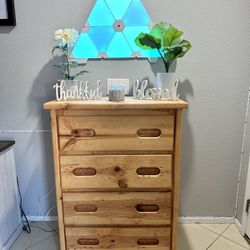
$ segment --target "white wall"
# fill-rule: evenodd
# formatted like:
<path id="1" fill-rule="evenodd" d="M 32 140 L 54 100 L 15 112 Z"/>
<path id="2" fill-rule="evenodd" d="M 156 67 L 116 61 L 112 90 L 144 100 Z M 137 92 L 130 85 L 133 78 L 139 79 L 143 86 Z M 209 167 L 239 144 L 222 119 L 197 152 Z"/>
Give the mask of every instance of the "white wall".
<path id="1" fill-rule="evenodd" d="M 250 2 L 246 0 L 211 0 L 207 1 L 195 0 L 143 0 L 154 22 L 165 20 L 170 22 L 185 31 L 186 38 L 192 42 L 193 48 L 186 57 L 177 63 L 177 72 L 183 83 L 180 89 L 183 98 L 189 101 L 190 105 L 184 116 L 182 162 L 181 203 L 181 216 L 233 216 L 236 194 L 245 107 L 247 92 L 250 76 L 250 52 L 249 48 L 250 40 L 249 32 L 250 26 Z M 15 0 L 16 7 L 17 25 L 14 29 L 0 27 L 0 130 L 50 130 L 48 113 L 42 110 L 42 103 L 55 97 L 52 88 L 54 81 L 60 77 L 52 66 L 51 53 L 53 32 L 60 27 L 73 27 L 81 29 L 95 1 L 91 0 L 76 0 L 72 1 L 62 0 Z M 10 133 L 1 133 L 0 138 L 14 138 L 16 142 L 17 169 L 24 198 L 24 207 L 28 215 L 36 216 L 43 215 L 54 205 L 53 176 L 52 155 L 50 133 L 46 132 L 35 133 L 11 131 Z M 84 78 L 93 80 L 100 79 L 104 81 L 109 77 L 128 77 L 132 80 L 147 77 L 153 82 L 157 71 L 164 68 L 159 64 L 151 65 L 146 61 L 127 61 L 121 60 L 114 62 L 89 62 L 86 68 L 92 72 Z M 52 209 L 52 215 L 56 211 Z"/>

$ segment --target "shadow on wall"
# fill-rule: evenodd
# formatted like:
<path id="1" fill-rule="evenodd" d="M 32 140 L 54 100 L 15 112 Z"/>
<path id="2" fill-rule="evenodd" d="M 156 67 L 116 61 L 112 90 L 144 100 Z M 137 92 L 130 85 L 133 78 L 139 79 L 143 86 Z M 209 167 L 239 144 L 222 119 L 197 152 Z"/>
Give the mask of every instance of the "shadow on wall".
<path id="1" fill-rule="evenodd" d="M 181 201 L 187 201 L 188 197 L 186 192 L 184 191 L 190 189 L 188 187 L 193 174 L 192 168 L 193 164 L 194 146 L 193 133 L 190 121 L 188 120 L 190 119 L 189 112 L 190 112 L 189 108 L 183 112 L 183 118 L 182 138 L 181 165 Z M 181 93 L 181 99 L 189 101 L 187 100 L 190 98 L 194 98 L 194 92 L 192 84 L 190 80 L 188 79 L 183 80 L 185 81 L 181 81 L 179 88 L 179 92 Z M 182 214 L 182 202 L 180 205 L 180 216 L 185 216 L 185 214 Z"/>
<path id="2" fill-rule="evenodd" d="M 44 157 L 43 168 L 40 172 L 43 176 L 38 176 L 45 182 L 44 184 L 46 193 L 42 194 L 39 198 L 39 216 L 53 216 L 56 214 L 55 199 L 55 187 L 54 178 L 52 150 L 52 142 L 49 130 L 50 130 L 50 116 L 49 111 L 43 109 L 43 104 L 48 101 L 55 99 L 55 94 L 53 86 L 57 79 L 61 77 L 53 65 L 57 63 L 59 59 L 53 59 L 46 63 L 37 76 L 33 83 L 27 102 L 30 104 L 28 108 L 29 109 L 28 116 L 38 117 L 38 126 L 41 131 L 41 149 L 43 152 Z"/>
<path id="3" fill-rule="evenodd" d="M 49 130 L 50 128 L 50 123 L 49 112 L 43 109 L 43 104 L 48 101 L 55 99 L 55 92 L 53 88 L 53 86 L 57 80 L 61 78 L 61 76 L 53 65 L 57 64 L 60 59 L 58 58 L 54 58 L 56 59 L 51 60 L 45 64 L 39 73 L 34 81 L 32 86 L 30 92 L 27 102 L 29 105 L 28 110 L 29 108 L 28 116 L 39 117 L 39 122 L 38 127 L 42 129 L 43 130 Z"/>
<path id="4" fill-rule="evenodd" d="M 53 150 L 51 136 L 51 132 L 50 134 L 46 133 L 47 134 L 43 133 L 41 140 L 42 145 L 41 146 L 45 157 L 43 158 L 44 164 L 44 169 L 40 172 L 43 174 L 42 178 L 46 184 L 46 189 L 44 189 L 45 193 L 39 196 L 39 215 L 47 217 L 48 216 L 55 216 L 56 214 L 56 199 L 55 190 L 54 171 L 53 156 L 52 154 Z"/>
<path id="5" fill-rule="evenodd" d="M 15 26 L 12 26 L 8 27 L 0 27 L 0 33 L 4 34 L 8 34 L 12 32 L 14 30 Z"/>

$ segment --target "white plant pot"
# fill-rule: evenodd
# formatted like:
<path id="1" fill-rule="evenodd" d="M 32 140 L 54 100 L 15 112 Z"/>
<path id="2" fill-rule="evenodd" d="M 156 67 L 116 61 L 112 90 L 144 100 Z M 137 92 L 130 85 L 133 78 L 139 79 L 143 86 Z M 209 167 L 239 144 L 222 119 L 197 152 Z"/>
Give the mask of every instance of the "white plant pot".
<path id="1" fill-rule="evenodd" d="M 168 89 L 169 93 L 169 95 L 170 99 L 175 100 L 178 98 L 177 90 L 178 88 L 178 82 L 176 86 L 175 83 L 177 79 L 178 81 L 176 73 L 157 73 L 157 75 L 156 88 L 160 88 L 161 90 Z"/>
<path id="2" fill-rule="evenodd" d="M 162 90 L 165 89 L 172 89 L 173 85 L 174 87 L 174 83 L 177 79 L 177 77 L 176 73 L 157 73 L 156 89 L 157 88 L 161 88 Z"/>

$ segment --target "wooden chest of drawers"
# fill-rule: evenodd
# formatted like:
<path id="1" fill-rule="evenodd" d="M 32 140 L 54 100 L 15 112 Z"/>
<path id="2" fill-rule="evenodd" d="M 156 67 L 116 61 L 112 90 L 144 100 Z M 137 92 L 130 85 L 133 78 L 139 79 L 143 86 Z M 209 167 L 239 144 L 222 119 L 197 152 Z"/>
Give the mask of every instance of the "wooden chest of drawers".
<path id="1" fill-rule="evenodd" d="M 159 101 L 138 101 L 128 97 L 125 102 L 117 103 L 109 102 L 105 99 L 97 101 L 74 101 L 60 102 L 54 101 L 44 104 L 44 108 L 50 110 L 51 116 L 57 201 L 59 230 L 61 250 L 99 249 L 132 250 L 144 249 L 153 250 L 176 250 L 176 244 L 179 191 L 179 157 L 181 133 L 182 110 L 187 107 L 187 103 L 180 100 L 175 102 Z"/>

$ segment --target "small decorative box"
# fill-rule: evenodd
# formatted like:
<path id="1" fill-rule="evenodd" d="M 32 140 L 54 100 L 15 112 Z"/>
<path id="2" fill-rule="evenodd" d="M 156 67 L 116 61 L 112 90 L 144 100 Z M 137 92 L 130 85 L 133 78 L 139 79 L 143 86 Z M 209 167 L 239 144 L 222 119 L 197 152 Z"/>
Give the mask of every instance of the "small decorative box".
<path id="1" fill-rule="evenodd" d="M 122 86 L 112 86 L 109 91 L 109 101 L 117 101 L 115 102 L 124 101 L 125 99 L 125 88 Z"/>

